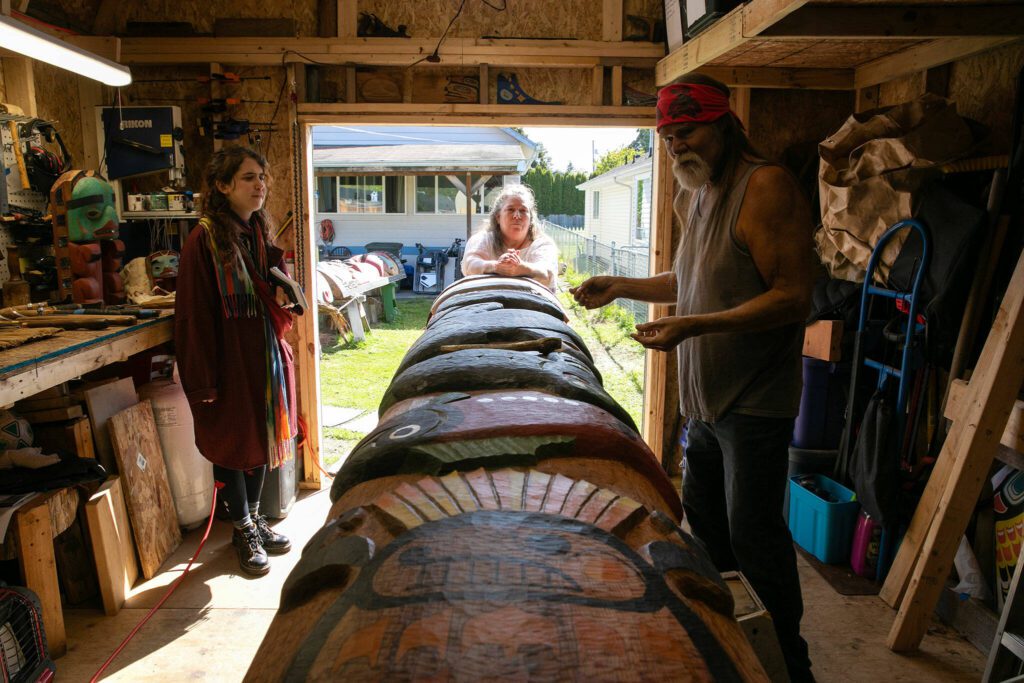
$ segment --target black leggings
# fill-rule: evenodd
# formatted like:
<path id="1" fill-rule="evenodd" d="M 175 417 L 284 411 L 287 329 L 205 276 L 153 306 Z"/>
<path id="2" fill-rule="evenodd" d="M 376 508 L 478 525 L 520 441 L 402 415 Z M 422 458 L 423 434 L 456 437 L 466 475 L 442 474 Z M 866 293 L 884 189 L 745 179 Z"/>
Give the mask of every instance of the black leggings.
<path id="1" fill-rule="evenodd" d="M 223 467 L 215 464 L 213 470 L 215 480 L 224 484 L 219 494 L 226 504 L 230 518 L 235 526 L 243 526 L 250 520 L 250 511 L 255 512 L 258 508 L 267 468 L 266 464 L 249 470 L 236 470 Z"/>

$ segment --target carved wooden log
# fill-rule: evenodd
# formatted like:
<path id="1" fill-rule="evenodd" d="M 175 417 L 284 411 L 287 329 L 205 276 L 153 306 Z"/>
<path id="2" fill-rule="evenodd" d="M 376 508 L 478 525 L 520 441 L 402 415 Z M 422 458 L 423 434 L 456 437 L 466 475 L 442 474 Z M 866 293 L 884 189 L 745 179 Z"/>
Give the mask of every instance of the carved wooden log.
<path id="1" fill-rule="evenodd" d="M 424 332 L 409 349 L 396 371 L 397 375 L 413 365 L 440 355 L 440 346 L 456 344 L 479 344 L 536 340 L 546 337 L 557 337 L 563 341 L 563 350 L 588 366 L 600 382 L 600 377 L 582 339 L 567 324 L 544 313 L 528 310 L 505 309 L 482 311 L 472 310 L 455 311 L 444 317 L 432 320 Z"/>
<path id="2" fill-rule="evenodd" d="M 492 304 L 491 308 L 521 309 L 538 311 L 546 313 L 560 320 L 566 321 L 565 311 L 558 305 L 545 296 L 532 291 L 514 291 L 495 289 L 490 290 L 474 291 L 451 295 L 439 304 L 429 320 L 434 321 L 439 319 L 452 310 L 476 304 Z"/>
<path id="3" fill-rule="evenodd" d="M 567 355 L 558 353 L 542 356 L 536 353 L 481 349 L 454 352 L 433 358 L 411 366 L 396 376 L 382 398 L 380 410 L 381 415 L 396 402 L 427 393 L 489 389 L 536 389 L 562 397 L 590 403 L 603 409 L 636 430 L 636 426 L 630 415 L 607 394 L 589 367 Z"/>
<path id="4" fill-rule="evenodd" d="M 398 403 L 354 449 L 334 479 L 330 495 L 340 511 L 370 502 L 367 497 L 392 485 L 368 482 L 413 472 L 416 479 L 425 474 L 442 474 L 484 467 L 530 467 L 557 473 L 565 467 L 598 485 L 634 499 L 679 521 L 682 511 L 678 495 L 648 447 L 633 430 L 603 410 L 590 404 L 535 391 L 501 391 L 437 394 L 425 403 L 422 399 Z"/>
<path id="5" fill-rule="evenodd" d="M 503 277 L 491 275 L 476 275 L 463 278 L 440 293 L 433 303 L 431 310 L 431 315 L 435 314 L 445 303 L 449 298 L 471 292 L 478 292 L 496 290 L 526 292 L 542 297 L 561 309 L 561 304 L 555 295 L 545 287 L 532 279 L 521 277 Z M 563 313 L 563 319 L 567 319 Z"/>
<path id="6" fill-rule="evenodd" d="M 280 608 L 245 678 L 250 681 L 535 680 L 768 681 L 767 677 L 733 615 L 733 598 L 701 546 L 677 526 L 682 512 L 679 498 L 625 411 L 607 395 L 587 365 L 566 354 L 482 349 L 456 351 L 415 363 L 396 375 L 382 402 L 378 427 L 359 443 L 335 479 L 327 524 L 310 540 L 283 588 Z M 468 314 L 471 319 L 535 311 L 492 309 L 493 301 L 473 301 L 442 313 L 426 334 L 437 334 Z M 521 293 L 523 280 L 510 279 Z"/>
<path id="7" fill-rule="evenodd" d="M 281 606 L 246 676 L 249 681 L 527 680 L 617 680 L 768 681 L 734 617 L 732 597 L 702 549 L 667 516 L 586 481 L 530 470 L 479 470 L 405 483 L 329 521 L 309 542 L 283 588 Z"/>

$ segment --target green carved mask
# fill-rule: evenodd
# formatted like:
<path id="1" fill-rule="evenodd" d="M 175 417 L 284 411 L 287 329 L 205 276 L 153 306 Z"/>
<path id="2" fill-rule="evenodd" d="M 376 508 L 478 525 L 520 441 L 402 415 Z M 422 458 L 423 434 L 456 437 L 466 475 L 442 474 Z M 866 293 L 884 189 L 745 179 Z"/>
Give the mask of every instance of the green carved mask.
<path id="1" fill-rule="evenodd" d="M 69 240 L 73 242 L 84 242 L 96 240 L 114 239 L 118 237 L 119 224 L 115 207 L 113 186 L 98 177 L 83 177 L 75 184 L 68 205 L 67 217 Z"/>
<path id="2" fill-rule="evenodd" d="M 155 280 L 177 277 L 179 262 L 179 253 L 172 251 L 155 252 L 148 257 L 148 262 L 151 276 Z"/>

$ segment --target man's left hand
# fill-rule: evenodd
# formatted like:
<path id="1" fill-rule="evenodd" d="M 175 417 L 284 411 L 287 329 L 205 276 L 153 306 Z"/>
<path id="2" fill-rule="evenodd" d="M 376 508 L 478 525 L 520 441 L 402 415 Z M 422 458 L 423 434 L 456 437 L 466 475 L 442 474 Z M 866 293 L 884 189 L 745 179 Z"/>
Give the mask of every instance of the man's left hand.
<path id="1" fill-rule="evenodd" d="M 637 332 L 630 336 L 646 348 L 655 350 L 668 351 L 674 348 L 685 339 L 699 334 L 697 323 L 692 316 L 668 316 L 649 322 L 635 325 Z"/>

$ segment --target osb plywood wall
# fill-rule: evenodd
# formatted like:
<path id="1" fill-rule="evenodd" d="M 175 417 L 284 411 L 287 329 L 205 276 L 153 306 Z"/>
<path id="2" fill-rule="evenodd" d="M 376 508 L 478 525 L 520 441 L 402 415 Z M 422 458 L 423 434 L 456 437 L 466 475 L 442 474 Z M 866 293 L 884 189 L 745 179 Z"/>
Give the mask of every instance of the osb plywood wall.
<path id="1" fill-rule="evenodd" d="M 117 3 L 119 10 L 110 20 L 112 33 L 124 35 L 129 21 L 144 22 L 189 22 L 197 33 L 213 33 L 215 19 L 238 18 L 254 18 L 258 19 L 285 18 L 295 19 L 298 36 L 317 36 L 317 0 L 291 0 L 284 2 L 280 0 L 252 3 L 239 3 L 234 0 L 148 0 L 144 2 Z"/>
<path id="2" fill-rule="evenodd" d="M 3 64 L 1 59 L 0 62 L 0 102 L 6 101 L 6 87 L 3 69 Z"/>
<path id="3" fill-rule="evenodd" d="M 568 105 L 584 105 L 590 102 L 591 73 L 587 70 L 559 69 L 557 70 L 524 68 L 518 69 L 491 70 L 488 102 L 497 103 L 498 74 L 513 75 L 523 93 L 537 100 Z"/>
<path id="4" fill-rule="evenodd" d="M 748 133 L 755 146 L 769 159 L 780 159 L 787 148 L 802 143 L 818 143 L 839 128 L 852 112 L 854 104 L 852 93 L 840 91 L 776 90 L 755 89 L 751 93 L 751 126 Z"/>
<path id="5" fill-rule="evenodd" d="M 78 84 L 80 77 L 66 70 L 57 68 L 35 60 L 33 64 L 33 76 L 35 83 L 37 114 L 39 118 L 56 122 L 58 131 L 72 158 L 74 167 L 80 169 L 84 153 L 82 134 L 82 119 L 79 109 Z"/>
<path id="6" fill-rule="evenodd" d="M 466 2 L 462 13 L 449 32 L 451 37 L 559 38 L 600 40 L 602 35 L 600 3 L 593 0 L 559 0 L 552 2 L 541 0 L 474 0 Z M 358 5 L 359 12 L 373 13 L 394 30 L 405 24 L 408 35 L 417 38 L 441 36 L 463 0 L 419 0 L 412 2 L 389 0 L 361 0 Z"/>
<path id="7" fill-rule="evenodd" d="M 979 154 L 1007 154 L 1011 143 L 1013 107 L 1017 77 L 1024 64 L 1024 45 L 1017 44 L 990 51 L 952 63 L 949 68 L 949 82 L 948 97 L 956 102 L 958 112 L 987 126 L 989 130 L 989 137 L 978 151 Z M 912 100 L 925 91 L 925 77 L 923 72 L 882 84 L 879 89 L 879 106 L 888 106 Z"/>

